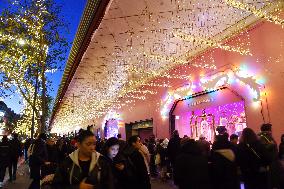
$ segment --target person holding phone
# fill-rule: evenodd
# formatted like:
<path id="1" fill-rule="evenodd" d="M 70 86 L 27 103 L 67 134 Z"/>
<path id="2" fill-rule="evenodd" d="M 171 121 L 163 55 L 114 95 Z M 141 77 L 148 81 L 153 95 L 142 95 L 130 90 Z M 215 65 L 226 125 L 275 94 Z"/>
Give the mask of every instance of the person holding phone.
<path id="1" fill-rule="evenodd" d="M 78 149 L 76 150 L 67 157 L 59 167 L 56 172 L 52 184 L 54 189 L 60 189 L 73 189 L 77 188 L 84 189 L 113 189 L 114 187 L 111 166 L 105 157 L 99 153 L 95 151 L 95 144 L 96 140 L 94 135 L 91 131 L 85 130 L 79 133 L 78 140 Z"/>

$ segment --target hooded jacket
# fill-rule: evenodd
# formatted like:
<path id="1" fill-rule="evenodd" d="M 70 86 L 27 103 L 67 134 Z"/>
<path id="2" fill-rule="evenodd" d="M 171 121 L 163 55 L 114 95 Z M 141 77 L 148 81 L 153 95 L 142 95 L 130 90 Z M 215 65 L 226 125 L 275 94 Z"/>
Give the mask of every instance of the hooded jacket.
<path id="1" fill-rule="evenodd" d="M 147 167 L 145 163 L 143 155 L 138 150 L 131 146 L 129 146 L 125 149 L 124 154 L 127 158 L 133 169 L 133 176 L 130 181 L 129 179 L 130 185 L 134 184 L 135 188 L 138 189 L 149 189 L 151 188 L 150 179 L 148 174 Z"/>
<path id="2" fill-rule="evenodd" d="M 231 146 L 230 142 L 225 140 L 226 141 L 217 141 L 214 145 L 214 149 L 212 149 L 211 164 L 211 168 L 212 188 L 215 189 L 229 189 L 227 188 L 234 189 L 239 189 L 240 185 L 237 172 L 237 164 L 236 160 L 237 158 Z"/>
<path id="3" fill-rule="evenodd" d="M 76 150 L 68 156 L 58 168 L 56 172 L 53 180 L 53 184 L 54 188 L 59 189 L 78 189 L 81 182 L 85 179 L 87 183 L 94 185 L 96 189 L 113 189 L 113 181 L 112 176 L 111 167 L 107 161 L 104 156 L 97 152 L 93 152 L 91 161 L 89 169 L 89 178 L 83 178 L 82 170 L 79 164 L 79 160 L 78 156 L 79 150 Z"/>
<path id="4" fill-rule="evenodd" d="M 209 189 L 209 181 L 208 162 L 207 157 L 203 155 L 198 143 L 193 140 L 190 139 L 183 144 L 181 148 L 180 154 L 176 157 L 176 160 L 173 168 L 173 174 L 174 182 L 177 186 L 178 184 L 179 189 Z"/>

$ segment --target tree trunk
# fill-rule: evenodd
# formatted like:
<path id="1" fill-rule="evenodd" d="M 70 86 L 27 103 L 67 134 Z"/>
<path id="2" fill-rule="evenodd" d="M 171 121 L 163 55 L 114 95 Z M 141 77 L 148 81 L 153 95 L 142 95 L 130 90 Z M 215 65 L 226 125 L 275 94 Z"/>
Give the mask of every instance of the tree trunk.
<path id="1" fill-rule="evenodd" d="M 33 140 L 34 133 L 35 117 L 36 101 L 38 90 L 37 91 L 38 87 L 38 70 L 37 68 L 36 75 L 36 80 L 35 89 L 33 103 L 32 108 L 33 106 L 32 120 L 31 133 L 31 137 Z"/>

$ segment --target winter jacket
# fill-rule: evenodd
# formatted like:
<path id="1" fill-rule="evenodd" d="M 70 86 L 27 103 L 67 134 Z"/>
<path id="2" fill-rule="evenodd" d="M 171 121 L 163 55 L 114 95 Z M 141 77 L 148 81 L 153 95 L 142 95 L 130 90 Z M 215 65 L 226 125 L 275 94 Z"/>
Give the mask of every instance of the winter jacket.
<path id="1" fill-rule="evenodd" d="M 32 150 L 33 148 L 30 158 L 29 162 L 30 166 L 40 166 L 44 164 L 48 159 L 48 156 L 47 149 L 45 141 L 41 139 L 37 139 L 32 145 L 33 145 Z"/>
<path id="2" fill-rule="evenodd" d="M 59 155 L 58 149 L 56 145 L 46 145 L 48 154 L 48 161 L 53 163 L 57 163 L 59 162 L 58 153 Z"/>
<path id="3" fill-rule="evenodd" d="M 243 180 L 245 184 L 245 188 L 248 189 L 267 189 L 268 183 L 267 181 L 268 177 L 267 168 L 269 164 L 271 164 L 272 159 L 270 155 L 267 151 L 264 145 L 263 145 L 258 141 L 250 144 L 240 143 L 239 146 L 239 161 L 238 161 L 241 169 L 242 177 Z"/>
<path id="4" fill-rule="evenodd" d="M 149 189 L 151 188 L 150 179 L 144 159 L 143 155 L 136 149 L 133 148 L 128 146 L 125 150 L 124 154 L 128 161 L 131 169 L 133 173 L 132 178 L 133 179 L 129 180 L 130 184 L 134 184 L 132 185 L 135 186 L 136 189 Z"/>
<path id="5" fill-rule="evenodd" d="M 279 158 L 282 160 L 284 160 L 284 142 L 281 142 L 279 146 Z"/>
<path id="6" fill-rule="evenodd" d="M 17 139 L 14 139 L 10 141 L 10 145 L 11 149 L 10 148 L 11 152 L 11 157 L 15 159 L 18 159 L 22 154 L 21 142 Z"/>
<path id="7" fill-rule="evenodd" d="M 79 150 L 76 150 L 67 157 L 57 169 L 52 184 L 54 189 L 78 189 L 81 182 L 85 179 L 87 183 L 94 185 L 94 188 L 99 189 L 114 189 L 113 183 L 113 179 L 110 166 L 105 157 L 97 152 L 93 152 L 89 170 L 89 178 L 83 178 L 83 174 L 80 166 L 78 156 Z"/>
<path id="8" fill-rule="evenodd" d="M 269 153 L 270 154 L 272 159 L 277 159 L 278 157 L 278 153 L 277 144 L 275 140 L 273 138 L 270 132 L 261 132 L 259 135 L 260 142 L 264 145 L 266 149 Z"/>
<path id="9" fill-rule="evenodd" d="M 208 189 L 209 187 L 208 161 L 206 157 L 202 155 L 201 150 L 198 145 L 194 140 L 183 145 L 181 149 L 181 153 L 176 157 L 176 160 L 174 166 L 174 173 L 173 171 L 174 182 L 179 188 L 180 189 Z"/>
<path id="10" fill-rule="evenodd" d="M 171 138 L 168 144 L 168 145 L 167 149 L 169 158 L 172 164 L 174 163 L 175 159 L 178 154 L 180 150 L 180 146 L 181 148 L 180 142 L 181 140 L 179 136 L 173 136 L 175 137 Z"/>
<path id="11" fill-rule="evenodd" d="M 232 149 L 228 148 L 224 148 L 226 149 L 219 149 L 212 151 L 211 158 L 211 163 L 210 168 L 211 176 L 212 188 L 219 189 L 229 189 L 227 188 L 234 189 L 238 189 L 240 188 L 239 177 L 238 179 L 237 168 L 236 157 Z"/>
<path id="12" fill-rule="evenodd" d="M 167 148 L 165 148 L 161 145 L 163 144 L 159 144 L 157 147 L 157 154 L 161 155 L 160 156 L 160 166 L 166 166 L 168 165 L 168 161 Z"/>
<path id="13" fill-rule="evenodd" d="M 5 167 L 9 165 L 10 163 L 11 153 L 9 143 L 8 141 L 2 141 L 0 144 L 0 168 L 3 167 Z"/>
<path id="14" fill-rule="evenodd" d="M 269 154 L 272 161 L 269 167 L 270 180 L 272 188 L 280 188 L 280 184 L 281 182 L 283 186 L 284 180 L 284 169 L 279 160 L 279 157 L 277 145 L 276 141 L 273 138 L 271 132 L 262 132 L 259 134 L 260 140 L 260 141 L 265 147 Z"/>

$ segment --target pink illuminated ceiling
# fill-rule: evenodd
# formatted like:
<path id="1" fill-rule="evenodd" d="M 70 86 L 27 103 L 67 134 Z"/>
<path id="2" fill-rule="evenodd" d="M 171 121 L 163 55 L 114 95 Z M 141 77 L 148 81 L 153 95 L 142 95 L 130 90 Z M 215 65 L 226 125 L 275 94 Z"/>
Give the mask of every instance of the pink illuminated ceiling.
<path id="1" fill-rule="evenodd" d="M 195 42 L 186 41 L 175 36 L 175 31 L 181 31 L 197 38 L 209 39 L 218 42 L 233 36 L 259 19 L 249 12 L 231 7 L 222 1 L 208 0 L 197 1 L 181 0 L 112 0 L 98 29 L 93 35 L 92 39 L 70 84 L 53 121 L 53 128 L 59 132 L 70 130 L 76 125 L 82 124 L 90 120 L 94 120 L 103 116 L 111 109 L 119 109 L 126 105 L 158 93 L 157 91 L 170 89 L 174 85 L 178 85 L 189 79 L 197 70 L 213 70 L 218 68 L 218 62 L 214 62 L 214 57 L 207 57 L 191 64 L 191 60 L 209 47 Z M 172 68 L 178 66 L 179 62 L 175 62 L 150 58 L 151 54 L 167 57 L 182 57 L 190 52 L 184 61 L 190 63 L 184 67 L 192 67 L 191 72 L 176 71 L 167 72 Z M 275 5 L 266 1 L 246 0 L 247 5 L 270 11 Z M 247 49 L 249 44 L 238 41 L 234 44 Z M 174 80 L 170 85 L 165 82 L 165 78 Z M 155 78 L 157 82 L 150 82 Z"/>

